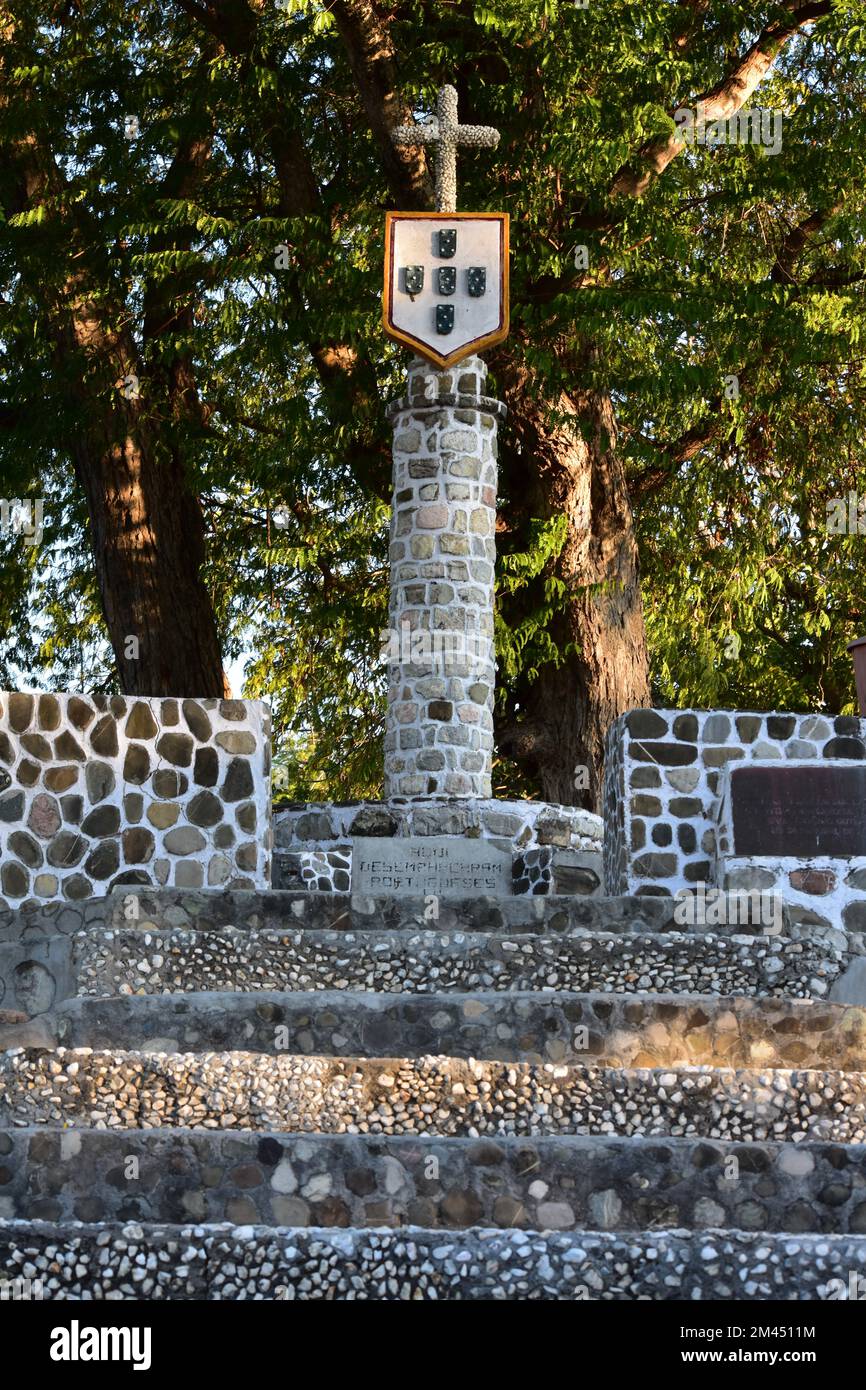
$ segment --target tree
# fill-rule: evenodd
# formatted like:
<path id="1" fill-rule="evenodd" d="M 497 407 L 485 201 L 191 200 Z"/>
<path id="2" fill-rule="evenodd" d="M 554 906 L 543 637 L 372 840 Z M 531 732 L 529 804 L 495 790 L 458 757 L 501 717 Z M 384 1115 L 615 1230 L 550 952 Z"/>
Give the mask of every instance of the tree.
<path id="1" fill-rule="evenodd" d="M 461 161 L 461 205 L 512 213 L 512 338 L 490 357 L 492 383 L 510 407 L 501 460 L 498 737 L 502 788 L 597 805 L 603 732 L 618 712 L 652 698 L 637 553 L 642 552 L 656 694 L 676 702 L 713 692 L 806 704 L 843 693 L 841 652 L 863 600 L 839 545 L 830 637 L 820 575 L 829 543 L 823 530 L 805 545 L 803 506 L 820 504 L 828 463 L 856 477 L 857 458 L 836 445 L 862 431 L 863 0 L 711 5 L 703 0 L 576 6 L 563 0 L 491 0 L 483 5 L 300 0 L 177 0 L 165 10 L 104 0 L 86 10 L 27 0 L 3 8 L 0 279 L 6 309 L 0 363 L 0 452 L 4 467 L 63 500 L 64 526 L 89 530 L 102 609 L 124 689 L 219 694 L 223 659 L 253 640 L 250 690 L 273 693 L 303 792 L 372 790 L 382 689 L 374 658 L 383 612 L 390 439 L 383 402 L 399 391 L 401 356 L 383 342 L 377 322 L 383 209 L 433 206 L 423 151 L 392 146 L 393 125 L 431 107 L 440 82 L 456 82 L 463 118 L 503 130 L 498 156 Z M 29 644 L 72 633 L 61 595 L 76 588 L 86 632 L 94 623 L 85 564 L 24 580 L 13 556 L 4 570 L 3 601 L 11 613 L 41 594 L 55 606 Z M 710 121 L 733 116 L 758 99 L 785 117 L 779 153 L 758 144 L 684 145 L 674 112 L 684 105 Z M 779 537 L 749 523 L 770 508 Z M 736 628 L 741 655 L 732 661 L 723 641 Z M 129 636 L 140 637 L 138 660 L 126 656 Z M 699 659 L 682 651 L 693 627 Z"/>

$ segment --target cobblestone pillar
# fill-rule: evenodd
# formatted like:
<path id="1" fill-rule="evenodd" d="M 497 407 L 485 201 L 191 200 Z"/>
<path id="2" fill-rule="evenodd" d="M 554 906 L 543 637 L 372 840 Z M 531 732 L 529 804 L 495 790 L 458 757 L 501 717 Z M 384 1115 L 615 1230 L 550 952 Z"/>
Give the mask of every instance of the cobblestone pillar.
<path id="1" fill-rule="evenodd" d="M 493 631 L 498 420 L 505 417 L 505 405 L 482 394 L 487 373 L 485 362 L 473 355 L 451 370 L 439 370 L 417 357 L 409 363 L 407 397 L 392 403 L 394 489 L 390 555 L 391 571 L 388 646 L 389 691 L 385 744 L 385 797 L 461 796 L 487 798 L 491 796 L 495 662 Z"/>

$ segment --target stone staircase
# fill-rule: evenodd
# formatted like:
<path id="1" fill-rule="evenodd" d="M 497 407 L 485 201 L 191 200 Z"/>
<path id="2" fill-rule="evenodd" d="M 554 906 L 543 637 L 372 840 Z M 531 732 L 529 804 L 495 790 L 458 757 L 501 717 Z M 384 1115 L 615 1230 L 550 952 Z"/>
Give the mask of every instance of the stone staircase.
<path id="1" fill-rule="evenodd" d="M 135 889 L 101 900 L 33 911 L 3 924 L 1 950 L 22 954 L 22 980 L 50 965 L 57 994 L 49 1010 L 0 1031 L 0 1277 L 42 1279 L 46 1298 L 151 1299 L 611 1299 L 822 1298 L 866 1273 L 866 1009 L 845 1001 L 864 954 L 862 937 L 816 934 L 784 919 L 779 935 L 680 927 L 671 902 L 660 898 L 443 900 L 433 922 L 422 901 L 306 894 Z"/>

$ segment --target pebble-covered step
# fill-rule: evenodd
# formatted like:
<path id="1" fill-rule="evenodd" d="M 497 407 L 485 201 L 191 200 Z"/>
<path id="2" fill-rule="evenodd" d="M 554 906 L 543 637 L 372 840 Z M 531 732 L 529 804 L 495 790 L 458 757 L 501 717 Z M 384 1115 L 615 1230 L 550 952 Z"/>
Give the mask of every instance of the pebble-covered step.
<path id="1" fill-rule="evenodd" d="M 752 1300 L 843 1299 L 866 1278 L 866 1237 L 751 1233 L 735 1231 L 614 1233 L 501 1231 L 481 1228 L 451 1232 L 410 1227 L 399 1230 L 280 1229 L 257 1226 L 89 1224 L 0 1221 L 0 1276 L 10 1280 L 41 1280 L 44 1299 L 177 1300 L 573 1300 Z"/>
<path id="2" fill-rule="evenodd" d="M 451 1135 L 472 1137 L 574 1134 L 649 1135 L 711 1139 L 796 1141 L 806 1139 L 850 1144 L 866 1142 L 866 1073 L 831 1071 L 754 1070 L 701 1067 L 630 1069 L 466 1061 L 445 1057 L 370 1059 L 280 1056 L 243 1052 L 191 1054 L 21 1049 L 0 1054 L 0 1130 L 44 1124 L 122 1129 L 173 1127 L 290 1132 Z"/>
<path id="3" fill-rule="evenodd" d="M 645 1067 L 683 1062 L 741 1066 L 789 1066 L 848 1069 L 866 1068 L 866 1010 L 860 1007 L 800 1000 L 652 994 L 634 996 L 549 990 L 545 992 L 478 992 L 466 997 L 452 994 L 380 994 L 333 991 L 301 992 L 198 993 L 69 999 L 41 1022 L 64 1046 L 179 1051 L 236 1050 L 371 1057 L 435 1055 L 533 1061 L 593 1061 L 598 1064 Z"/>
<path id="4" fill-rule="evenodd" d="M 80 996 L 262 990 L 349 990 L 415 993 L 560 989 L 572 991 L 664 992 L 805 998 L 824 997 L 846 968 L 846 956 L 827 942 L 802 943 L 779 937 L 596 934 L 562 937 L 546 935 L 446 932 L 440 930 L 349 933 L 308 930 L 284 931 L 224 928 L 205 933 L 179 929 L 84 931 L 73 940 L 73 992 Z"/>
<path id="5" fill-rule="evenodd" d="M 786 913 L 769 925 L 761 921 L 750 926 L 732 905 L 721 924 L 694 925 L 677 921 L 677 904 L 670 898 L 644 896 L 589 898 L 569 896 L 440 898 L 436 904 L 422 897 L 344 895 L 289 891 L 155 889 L 129 885 L 99 899 L 28 906 L 19 910 L 0 908 L 0 941 L 71 935 L 87 928 L 170 927 L 207 931 L 222 927 L 353 931 L 438 929 L 447 931 L 561 933 L 588 931 L 656 933 L 669 931 L 788 934 Z"/>
<path id="6" fill-rule="evenodd" d="M 87 1130 L 47 1131 L 39 1128 L 0 1133 L 0 1213 L 8 1218 L 61 1221 L 221 1222 L 306 1227 L 423 1226 L 432 1229 L 481 1225 L 502 1228 L 624 1230 L 725 1227 L 753 1230 L 863 1234 L 866 1230 L 866 1149 L 863 1145 L 710 1143 L 705 1141 L 575 1137 L 485 1140 L 400 1137 L 205 1133 L 183 1130 L 128 1133 Z"/>

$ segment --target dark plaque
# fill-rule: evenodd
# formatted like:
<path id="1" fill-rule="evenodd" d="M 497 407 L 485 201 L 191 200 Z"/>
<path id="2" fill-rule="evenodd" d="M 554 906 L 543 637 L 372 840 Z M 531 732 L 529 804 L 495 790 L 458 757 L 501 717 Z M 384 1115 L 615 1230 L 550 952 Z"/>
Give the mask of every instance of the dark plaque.
<path id="1" fill-rule="evenodd" d="M 850 766 L 825 763 L 812 766 L 743 766 L 731 770 L 731 813 L 734 854 L 806 859 L 818 856 L 849 857 L 866 855 L 866 765 Z"/>

